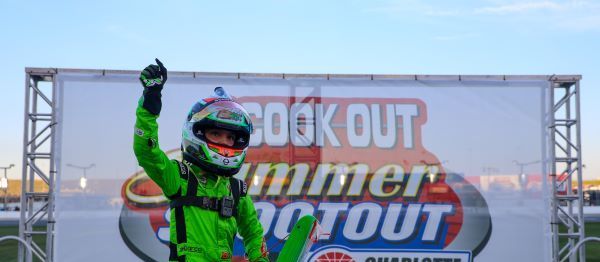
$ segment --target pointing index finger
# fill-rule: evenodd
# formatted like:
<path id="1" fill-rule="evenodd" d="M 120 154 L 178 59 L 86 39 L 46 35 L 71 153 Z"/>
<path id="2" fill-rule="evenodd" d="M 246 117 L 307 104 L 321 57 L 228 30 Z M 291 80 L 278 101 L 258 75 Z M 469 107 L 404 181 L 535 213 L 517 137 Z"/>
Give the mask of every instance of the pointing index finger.
<path id="1" fill-rule="evenodd" d="M 155 60 L 160 69 L 161 69 L 165 68 L 162 62 L 157 58 L 155 58 Z"/>

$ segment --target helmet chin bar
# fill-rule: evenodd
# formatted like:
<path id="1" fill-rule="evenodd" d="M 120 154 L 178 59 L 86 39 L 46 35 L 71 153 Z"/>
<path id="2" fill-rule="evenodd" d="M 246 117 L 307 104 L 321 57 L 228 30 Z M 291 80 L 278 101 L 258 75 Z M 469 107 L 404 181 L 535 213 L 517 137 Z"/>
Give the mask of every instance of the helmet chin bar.
<path id="1" fill-rule="evenodd" d="M 219 168 L 213 165 L 208 164 L 202 161 L 197 157 L 192 154 L 185 151 L 182 152 L 183 158 L 184 160 L 189 162 L 212 174 L 224 177 L 230 177 L 236 174 L 239 170 L 239 168 L 225 169 Z"/>

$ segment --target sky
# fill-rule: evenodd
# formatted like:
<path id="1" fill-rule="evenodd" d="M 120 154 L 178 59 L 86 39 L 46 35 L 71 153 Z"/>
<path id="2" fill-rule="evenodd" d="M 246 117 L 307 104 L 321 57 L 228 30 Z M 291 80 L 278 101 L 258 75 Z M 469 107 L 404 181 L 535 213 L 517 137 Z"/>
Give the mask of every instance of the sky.
<path id="1" fill-rule="evenodd" d="M 22 164 L 24 91 L 25 67 L 38 67 L 141 70 L 158 56 L 171 71 L 290 73 L 376 74 L 443 74 L 524 75 L 579 74 L 583 76 L 581 83 L 581 100 L 584 179 L 600 179 L 600 123 L 597 119 L 600 107 L 600 1 L 506 1 L 502 0 L 476 1 L 392 1 L 386 0 L 302 1 L 35 1 L 0 1 L 0 91 L 0 113 L 5 124 L 0 127 L 0 166 L 17 165 L 8 171 L 9 178 L 20 178 Z"/>

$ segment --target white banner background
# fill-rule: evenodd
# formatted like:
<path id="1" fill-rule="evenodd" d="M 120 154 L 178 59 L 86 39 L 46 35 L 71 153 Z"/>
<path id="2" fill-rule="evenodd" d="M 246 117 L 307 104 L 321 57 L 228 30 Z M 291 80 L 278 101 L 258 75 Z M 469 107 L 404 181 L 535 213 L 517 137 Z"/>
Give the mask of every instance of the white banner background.
<path id="1" fill-rule="evenodd" d="M 470 181 L 480 181 L 476 186 L 487 202 L 492 220 L 492 231 L 488 242 L 473 261 L 549 261 L 551 248 L 548 195 L 544 179 L 539 178 L 544 172 L 544 125 L 543 121 L 547 82 L 533 81 L 429 81 L 336 79 L 298 79 L 211 77 L 194 78 L 190 75 L 172 73 L 163 91 L 163 109 L 159 120 L 161 149 L 166 150 L 179 148 L 181 140 L 181 127 L 189 109 L 198 99 L 211 95 L 214 86 L 223 86 L 231 94 L 238 97 L 272 96 L 287 97 L 318 88 L 322 97 L 352 98 L 359 102 L 361 98 L 385 98 L 420 99 L 427 107 L 427 121 L 422 127 L 422 142 L 427 151 L 436 156 L 447 171 L 463 175 Z M 135 109 L 142 90 L 136 74 L 82 73 L 58 73 L 59 137 L 59 168 L 56 204 L 56 261 L 135 261 L 140 259 L 126 245 L 119 231 L 119 218 L 122 206 L 121 189 L 125 180 L 140 170 L 133 154 L 132 144 Z M 83 172 L 67 164 L 85 166 L 94 163 L 95 167 L 87 172 L 88 185 L 84 192 L 78 185 Z M 519 177 L 522 171 L 529 181 L 539 181 L 524 187 L 519 185 Z M 521 170 L 518 163 L 536 162 L 526 166 Z M 157 243 L 158 239 L 146 239 Z"/>

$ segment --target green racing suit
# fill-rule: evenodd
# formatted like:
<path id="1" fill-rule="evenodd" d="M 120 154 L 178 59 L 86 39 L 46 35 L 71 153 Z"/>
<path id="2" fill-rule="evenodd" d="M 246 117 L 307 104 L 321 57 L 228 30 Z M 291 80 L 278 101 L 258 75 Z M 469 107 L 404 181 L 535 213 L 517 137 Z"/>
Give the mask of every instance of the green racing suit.
<path id="1" fill-rule="evenodd" d="M 268 261 L 266 246 L 263 236 L 263 229 L 259 221 L 253 202 L 249 196 L 241 195 L 236 206 L 235 215 L 227 218 L 222 216 L 214 210 L 204 209 L 197 206 L 185 206 L 171 210 L 170 219 L 170 245 L 171 255 L 168 261 L 231 261 L 233 252 L 233 243 L 237 232 L 241 235 L 249 261 Z M 159 146 L 158 139 L 158 126 L 157 121 L 158 115 L 153 114 L 144 107 L 142 96 L 136 111 L 136 117 L 134 141 L 134 151 L 139 164 L 153 181 L 162 189 L 165 196 L 171 201 L 177 196 L 187 196 L 195 190 L 198 197 L 221 198 L 232 194 L 230 179 L 215 174 L 211 174 L 186 161 L 182 162 L 169 159 Z M 181 173 L 191 169 L 191 177 L 185 178 Z M 190 187 L 190 179 L 197 179 Z"/>

